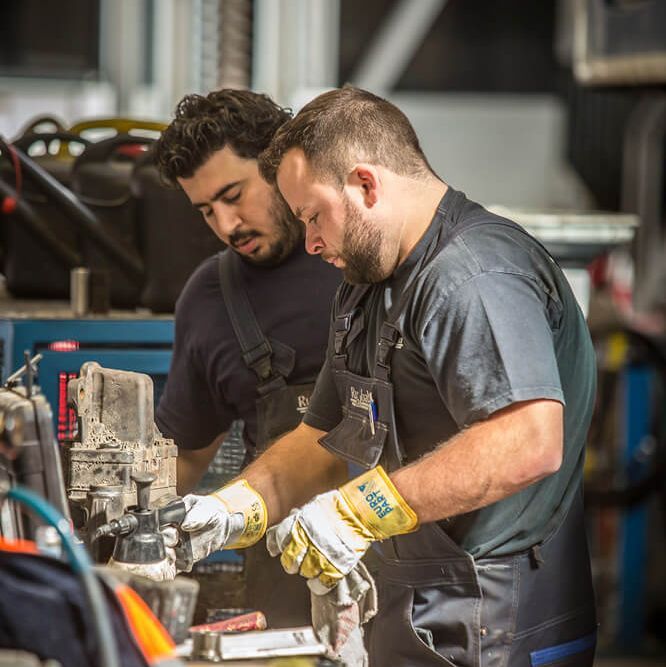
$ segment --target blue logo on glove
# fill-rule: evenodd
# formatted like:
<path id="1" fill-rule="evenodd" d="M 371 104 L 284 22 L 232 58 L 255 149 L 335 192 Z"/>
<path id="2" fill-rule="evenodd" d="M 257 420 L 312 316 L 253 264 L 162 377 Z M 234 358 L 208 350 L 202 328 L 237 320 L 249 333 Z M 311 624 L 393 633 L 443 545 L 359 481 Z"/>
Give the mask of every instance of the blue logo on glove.
<path id="1" fill-rule="evenodd" d="M 393 511 L 394 508 L 390 505 L 388 500 L 380 493 L 376 491 L 372 491 L 365 496 L 366 501 L 370 507 L 377 515 L 381 519 Z"/>

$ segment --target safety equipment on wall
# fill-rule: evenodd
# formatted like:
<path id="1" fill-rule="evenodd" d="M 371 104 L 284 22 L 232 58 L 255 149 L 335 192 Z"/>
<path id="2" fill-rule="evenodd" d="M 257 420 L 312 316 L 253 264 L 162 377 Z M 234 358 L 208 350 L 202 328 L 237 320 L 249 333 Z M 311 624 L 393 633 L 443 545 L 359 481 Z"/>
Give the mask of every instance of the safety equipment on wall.
<path id="1" fill-rule="evenodd" d="M 74 162 L 71 175 L 71 188 L 81 202 L 87 206 L 97 218 L 102 230 L 138 262 L 142 263 L 140 251 L 142 240 L 141 221 L 138 217 L 136 198 L 132 196 L 131 186 L 134 167 L 149 145 L 156 140 L 151 137 L 140 137 L 128 134 L 119 134 L 111 138 L 103 140 L 89 146 Z M 82 235 L 80 244 L 84 265 L 105 271 L 108 276 L 108 287 L 111 304 L 117 307 L 133 307 L 138 303 L 144 280 L 138 281 L 134 280 L 87 237 Z"/>
<path id="2" fill-rule="evenodd" d="M 52 140 L 49 138 L 65 131 L 64 125 L 56 118 L 47 115 L 34 118 L 23 130 L 19 136 L 22 140 L 37 134 L 41 137 L 45 138 L 49 137 L 48 142 Z M 21 194 L 22 182 L 22 174 L 19 160 L 12 146 L 8 144 L 8 157 L 10 159 L 14 173 L 16 189 L 16 196 L 4 195 L 0 209 L 4 215 L 11 215 L 16 210 L 17 204 Z M 67 156 L 66 142 L 61 143 L 61 150 L 64 156 Z M 39 129 L 47 126 L 51 127 L 53 132 L 43 132 Z M 21 146 L 24 151 L 26 146 Z"/>
<path id="3" fill-rule="evenodd" d="M 223 247 L 181 190 L 167 187 L 161 179 L 151 150 L 143 150 L 157 138 L 165 124 L 131 119 L 96 119 L 73 125 L 67 132 L 58 122 L 40 118 L 10 145 L 0 142 L 0 194 L 1 242 L 4 252 L 3 270 L 9 291 L 14 297 L 66 299 L 70 293 L 70 269 L 86 266 L 95 278 L 96 293 L 106 292 L 106 299 L 98 298 L 97 303 L 108 303 L 108 292 L 112 306 L 130 308 L 140 305 L 157 312 L 172 312 L 183 285 L 199 263 Z M 47 120 L 55 131 L 43 132 L 42 127 Z M 107 137 L 99 142 L 102 132 Z"/>
<path id="4" fill-rule="evenodd" d="M 268 531 L 267 546 L 272 555 L 282 554 L 281 561 L 285 570 L 292 574 L 298 573 L 309 579 L 317 578 L 328 589 L 334 586 L 355 567 L 372 542 L 411 532 L 418 527 L 418 519 L 416 514 L 403 499 L 381 466 L 377 466 L 352 480 L 336 490 L 319 495 L 301 508 L 293 512 L 279 524 Z"/>
<path id="5" fill-rule="evenodd" d="M 62 130 L 47 133 L 35 132 L 21 136 L 11 143 L 0 141 L 0 149 L 5 159 L 0 162 L 0 198 L 4 198 L 0 208 L 4 221 L 4 240 L 6 251 L 4 272 L 9 290 L 18 297 L 46 297 L 65 298 L 69 291 L 69 269 L 82 264 L 78 253 L 78 230 L 64 210 L 56 205 L 46 193 L 39 180 L 23 163 L 22 156 L 26 155 L 54 179 L 60 186 L 68 187 L 75 154 L 85 149 L 89 142 Z M 62 156 L 53 154 L 57 147 L 64 152 Z"/>

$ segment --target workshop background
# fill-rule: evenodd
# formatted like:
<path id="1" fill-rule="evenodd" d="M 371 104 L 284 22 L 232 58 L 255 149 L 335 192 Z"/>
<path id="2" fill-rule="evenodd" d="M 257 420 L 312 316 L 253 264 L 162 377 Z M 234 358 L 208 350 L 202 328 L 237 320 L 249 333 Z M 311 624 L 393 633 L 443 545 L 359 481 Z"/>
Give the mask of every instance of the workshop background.
<path id="1" fill-rule="evenodd" d="M 349 82 L 387 97 L 407 113 L 437 174 L 473 199 L 507 213 L 545 242 L 565 267 L 587 316 L 599 357 L 599 394 L 588 446 L 586 503 L 599 615 L 599 665 L 661 664 L 666 654 L 666 399 L 666 2 L 659 0 L 151 0 L 5 0 L 0 5 L 0 135 L 30 156 L 40 173 L 17 169 L 5 144 L 0 142 L 0 379 L 4 382 L 24 361 L 24 351 L 42 355 L 39 382 L 54 412 L 56 438 L 62 443 L 72 438 L 77 418 L 67 400 L 67 384 L 91 358 L 108 368 L 140 371 L 152 376 L 157 403 L 168 369 L 173 332 L 172 311 L 179 292 L 194 267 L 221 246 L 180 193 L 162 187 L 148 150 L 183 95 L 225 87 L 248 87 L 296 110 L 321 91 Z M 224 453 L 214 461 L 205 482 L 211 486 L 232 475 L 244 456 L 237 426 Z M 233 573 L 233 560 L 208 567 Z"/>

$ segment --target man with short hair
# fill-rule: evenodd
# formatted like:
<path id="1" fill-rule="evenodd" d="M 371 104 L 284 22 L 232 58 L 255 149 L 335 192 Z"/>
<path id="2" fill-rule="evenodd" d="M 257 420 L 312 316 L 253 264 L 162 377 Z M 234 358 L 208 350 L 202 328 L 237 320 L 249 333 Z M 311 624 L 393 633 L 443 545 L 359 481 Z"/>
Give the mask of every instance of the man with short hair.
<path id="1" fill-rule="evenodd" d="M 379 608 L 369 647 L 372 665 L 411 666 L 453 664 L 467 667 L 530 664 L 592 665 L 595 642 L 595 611 L 582 508 L 582 473 L 585 440 L 592 413 L 596 379 L 594 354 L 586 324 L 564 275 L 547 251 L 517 224 L 490 213 L 441 180 L 430 168 L 410 122 L 394 105 L 366 91 L 348 87 L 319 95 L 281 128 L 260 160 L 262 175 L 276 186 L 305 229 L 306 250 L 343 270 L 346 281 L 335 299 L 327 356 L 303 422 L 215 496 L 190 500 L 199 532 L 190 534 L 197 551 L 253 542 L 269 524 L 268 546 L 288 572 L 302 574 L 316 593 L 333 588 L 352 571 L 371 544 L 379 552 Z M 357 468 L 357 477 L 330 491 L 343 463 Z M 307 477 L 297 469 L 296 462 L 308 458 Z"/>
<path id="2" fill-rule="evenodd" d="M 249 462 L 278 436 L 299 424 L 325 353 L 331 303 L 340 280 L 339 273 L 303 251 L 303 230 L 277 192 L 260 177 L 256 158 L 290 114 L 267 97 L 249 91 L 225 89 L 205 95 L 188 95 L 179 102 L 174 119 L 157 141 L 156 160 L 163 179 L 182 189 L 213 231 L 230 248 L 200 265 L 186 285 L 176 305 L 174 352 L 166 386 L 156 413 L 156 424 L 165 435 L 174 439 L 178 446 L 178 492 L 191 492 L 211 463 L 233 420 L 242 419 Z M 247 554 L 247 604 L 262 609 L 273 627 L 310 623 L 308 587 L 290 580 L 261 545 Z"/>

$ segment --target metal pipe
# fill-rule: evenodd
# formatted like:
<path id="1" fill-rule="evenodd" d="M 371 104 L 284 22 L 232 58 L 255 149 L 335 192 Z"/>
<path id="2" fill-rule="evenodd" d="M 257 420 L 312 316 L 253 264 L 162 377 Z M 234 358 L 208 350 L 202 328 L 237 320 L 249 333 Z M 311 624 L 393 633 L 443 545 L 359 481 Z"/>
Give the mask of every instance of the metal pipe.
<path id="1" fill-rule="evenodd" d="M 21 378 L 24 374 L 36 372 L 37 365 L 41 360 L 43 358 L 41 353 L 39 353 L 32 358 L 27 360 L 23 366 L 22 366 L 8 377 L 5 383 L 5 387 L 9 387 L 16 381 Z"/>
<path id="2" fill-rule="evenodd" d="M 386 94 L 394 88 L 421 43 L 448 0 L 422 0 L 415 2 L 408 0 L 401 0 L 392 9 L 376 33 L 368 48 L 365 56 L 359 64 L 351 78 L 352 83 L 357 86 L 381 94 Z"/>

